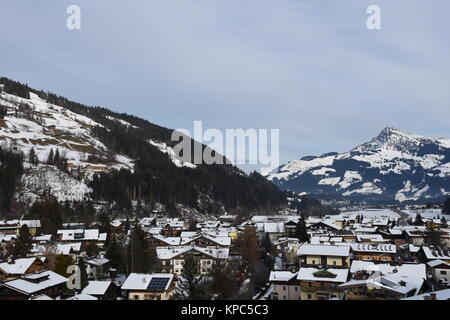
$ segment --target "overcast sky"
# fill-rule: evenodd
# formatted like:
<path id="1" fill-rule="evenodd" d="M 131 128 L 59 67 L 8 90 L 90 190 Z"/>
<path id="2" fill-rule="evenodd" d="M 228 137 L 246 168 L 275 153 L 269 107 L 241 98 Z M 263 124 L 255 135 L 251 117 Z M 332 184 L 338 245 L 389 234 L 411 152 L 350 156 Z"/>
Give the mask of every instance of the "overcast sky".
<path id="1" fill-rule="evenodd" d="M 0 15 L 0 74 L 28 84 L 36 88 L 52 91 L 89 105 L 97 105 L 139 116 L 166 127 L 193 129 L 193 120 L 203 120 L 205 128 L 280 128 L 280 153 L 282 162 L 308 155 L 317 155 L 333 151 L 343 152 L 375 136 L 386 126 L 434 137 L 450 137 L 450 2 L 441 0 L 145 0 L 120 1 L 99 0 L 2 0 Z M 66 8 L 71 4 L 80 5 L 82 12 L 82 30 L 71 31 L 66 28 Z M 366 26 L 366 9 L 371 3 L 381 6 L 382 31 L 369 31 Z"/>

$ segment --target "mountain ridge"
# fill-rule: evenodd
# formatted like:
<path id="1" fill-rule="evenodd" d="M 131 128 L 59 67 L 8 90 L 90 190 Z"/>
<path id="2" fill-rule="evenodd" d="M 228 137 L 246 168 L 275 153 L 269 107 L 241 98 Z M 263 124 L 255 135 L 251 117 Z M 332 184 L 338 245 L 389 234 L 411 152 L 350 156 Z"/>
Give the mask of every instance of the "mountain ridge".
<path id="1" fill-rule="evenodd" d="M 299 193 L 305 193 L 320 197 L 375 202 L 389 201 L 396 202 L 415 201 L 421 199 L 430 199 L 442 197 L 450 194 L 450 139 L 442 138 L 435 139 L 407 132 L 391 127 L 386 127 L 375 137 L 369 141 L 359 145 L 347 152 L 325 154 L 320 157 L 310 157 L 291 161 L 267 174 L 266 177 L 283 189 Z"/>
<path id="2" fill-rule="evenodd" d="M 24 171 L 19 180 L 15 192 L 15 200 L 24 199 L 24 205 L 50 197 L 60 201 L 93 201 L 99 203 L 111 203 L 115 211 L 139 210 L 144 213 L 160 207 L 172 214 L 177 214 L 179 206 L 192 208 L 198 212 L 222 213 L 235 210 L 248 212 L 261 209 L 270 210 L 286 205 L 286 194 L 257 173 L 246 174 L 233 165 L 196 165 L 185 163 L 174 157 L 172 147 L 176 142 L 171 141 L 172 130 L 131 115 L 115 112 L 102 107 L 90 107 L 51 93 L 33 89 L 22 83 L 5 78 L 0 78 L 0 110 L 6 114 L 0 113 L 0 148 L 24 154 Z M 57 180 L 80 191 L 64 193 L 62 186 L 44 182 L 48 180 Z M 199 143 L 191 139 L 192 144 Z M 77 192 L 84 192 L 83 197 Z M 54 161 L 53 156 L 59 160 Z"/>

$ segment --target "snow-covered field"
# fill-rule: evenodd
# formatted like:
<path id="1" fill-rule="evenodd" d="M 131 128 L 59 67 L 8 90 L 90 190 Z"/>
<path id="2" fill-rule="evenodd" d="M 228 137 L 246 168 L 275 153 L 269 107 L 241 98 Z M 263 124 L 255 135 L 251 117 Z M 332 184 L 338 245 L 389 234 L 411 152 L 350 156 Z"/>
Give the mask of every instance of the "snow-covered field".
<path id="1" fill-rule="evenodd" d="M 407 210 L 403 210 L 401 211 L 407 214 L 412 218 L 414 219 L 418 213 L 419 214 L 423 217 L 421 218 L 432 219 L 434 218 L 441 219 L 444 215 L 447 220 L 448 221 L 450 221 L 450 215 L 446 215 L 442 214 L 442 213 L 441 209 L 415 209 L 413 210 L 409 209 Z"/>

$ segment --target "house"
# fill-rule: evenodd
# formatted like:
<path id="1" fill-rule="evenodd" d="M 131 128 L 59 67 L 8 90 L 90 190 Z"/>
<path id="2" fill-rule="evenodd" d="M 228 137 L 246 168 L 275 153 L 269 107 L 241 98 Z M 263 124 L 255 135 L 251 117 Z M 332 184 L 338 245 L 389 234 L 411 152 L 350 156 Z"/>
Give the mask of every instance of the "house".
<path id="1" fill-rule="evenodd" d="M 352 244 L 351 247 L 354 254 L 353 259 L 357 260 L 376 261 L 380 261 L 384 262 L 389 261 L 394 261 L 397 251 L 395 245 L 389 244 L 372 244 L 358 243 L 356 244 Z"/>
<path id="2" fill-rule="evenodd" d="M 373 234 L 363 235 L 359 234 L 355 236 L 358 243 L 373 244 L 385 243 L 386 241 L 381 234 Z"/>
<path id="3" fill-rule="evenodd" d="M 329 220 L 324 220 L 317 222 L 310 225 L 306 228 L 309 230 L 324 232 L 332 232 L 337 231 L 342 229 L 342 228 L 331 221 Z"/>
<path id="4" fill-rule="evenodd" d="M 47 266 L 39 259 L 35 257 L 29 258 L 22 258 L 13 260 L 9 258 L 7 262 L 0 263 L 0 281 L 8 280 L 18 278 L 21 276 L 28 274 L 32 274 L 47 269 Z"/>
<path id="5" fill-rule="evenodd" d="M 63 229 L 57 231 L 58 240 L 62 242 L 92 242 L 98 244 L 100 244 L 106 241 L 107 233 L 100 233 L 98 229 Z"/>
<path id="6" fill-rule="evenodd" d="M 278 300 L 300 300 L 300 284 L 297 278 L 298 272 L 284 271 L 271 271 L 270 275 L 269 280 L 272 284 L 273 290 L 272 294 L 272 298 Z"/>
<path id="7" fill-rule="evenodd" d="M 442 285 L 446 285 L 450 284 L 450 264 L 441 260 L 437 259 L 439 260 L 433 260 L 427 263 L 428 268 L 431 272 L 433 279 L 437 282 Z"/>
<path id="8" fill-rule="evenodd" d="M 263 240 L 267 233 L 269 237 L 272 242 L 277 240 L 277 239 L 286 235 L 285 225 L 283 221 L 279 222 L 265 222 L 256 224 L 259 238 L 259 242 Z"/>
<path id="9" fill-rule="evenodd" d="M 34 236 L 35 235 L 39 234 L 41 228 L 41 224 L 40 220 L 10 220 L 8 221 L 0 220 L 0 233 L 6 235 L 18 235 L 20 230 L 23 225 L 27 225 L 29 229 L 30 234 Z"/>
<path id="10" fill-rule="evenodd" d="M 115 290 L 112 281 L 89 281 L 88 285 L 82 290 L 82 294 L 86 294 L 94 297 L 98 299 L 99 300 L 113 300 L 115 297 Z"/>
<path id="11" fill-rule="evenodd" d="M 47 270 L 42 272 L 24 275 L 20 278 L 3 282 L 0 286 L 0 300 L 26 300 L 33 296 L 41 295 L 44 294 L 50 297 L 55 298 L 61 295 L 68 279 L 52 271 Z"/>
<path id="12" fill-rule="evenodd" d="M 426 278 L 426 268 L 425 264 L 413 263 L 396 264 L 388 263 L 375 263 L 371 261 L 354 260 L 351 265 L 350 272 L 352 279 L 361 280 L 371 277 L 375 274 L 382 275 L 396 274 L 396 275 L 408 277 L 413 278 L 419 278 L 423 280 Z"/>
<path id="13" fill-rule="evenodd" d="M 339 285 L 346 282 L 349 274 L 349 269 L 344 269 L 322 268 L 324 269 L 309 267 L 301 267 L 298 273 L 297 278 L 300 284 L 300 300 L 318 300 L 343 299 L 343 290 L 339 288 Z"/>
<path id="14" fill-rule="evenodd" d="M 298 249 L 297 254 L 300 258 L 300 267 L 323 267 L 344 268 L 348 268 L 350 264 L 350 247 L 347 245 L 343 246 L 327 245 L 322 245 L 304 244 Z"/>
<path id="15" fill-rule="evenodd" d="M 183 270 L 183 266 L 185 258 L 188 254 L 192 254 L 193 258 L 197 263 L 199 269 L 199 273 L 204 274 L 208 274 L 215 268 L 223 269 L 227 265 L 227 261 L 229 256 L 229 248 L 206 248 L 195 246 L 184 246 L 186 247 L 166 248 L 157 248 L 156 251 L 158 259 L 159 259 L 162 272 L 181 274 Z"/>
<path id="16" fill-rule="evenodd" d="M 173 294 L 176 284 L 176 280 L 174 275 L 165 273 L 161 274 L 145 274 L 131 273 L 121 287 L 126 294 L 127 300 L 168 300 Z"/>
<path id="17" fill-rule="evenodd" d="M 338 286 L 340 288 L 345 290 L 345 298 L 348 300 L 396 300 L 417 295 L 421 290 L 425 280 L 415 276 L 413 277 L 392 273 L 393 274 L 381 275 L 377 275 L 361 280 L 351 280 Z"/>
<path id="18" fill-rule="evenodd" d="M 100 279 L 108 276 L 109 266 L 109 259 L 104 258 L 102 257 L 98 257 L 100 258 L 96 258 L 89 260 L 86 261 L 86 270 L 89 279 Z"/>

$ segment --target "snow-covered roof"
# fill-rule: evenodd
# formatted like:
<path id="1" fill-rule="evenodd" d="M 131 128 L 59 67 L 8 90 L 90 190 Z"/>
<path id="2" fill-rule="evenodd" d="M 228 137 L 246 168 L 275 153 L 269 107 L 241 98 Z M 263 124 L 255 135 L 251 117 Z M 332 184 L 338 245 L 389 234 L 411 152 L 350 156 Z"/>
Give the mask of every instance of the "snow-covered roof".
<path id="1" fill-rule="evenodd" d="M 353 251 L 356 252 L 380 253 L 386 253 L 395 254 L 397 250 L 396 251 L 396 246 L 391 244 L 371 244 L 357 243 L 351 245 Z"/>
<path id="2" fill-rule="evenodd" d="M 6 274 L 11 275 L 20 275 L 25 274 L 25 273 L 31 266 L 36 260 L 37 258 L 33 257 L 31 258 L 20 258 L 12 261 L 12 263 L 4 262 L 5 263 L 0 263 L 0 271 L 1 271 Z"/>
<path id="3" fill-rule="evenodd" d="M 370 278 L 365 280 L 352 280 L 343 284 L 339 285 L 340 288 L 343 288 L 362 285 L 370 287 L 370 288 L 387 290 L 402 295 L 406 295 L 412 291 L 415 296 L 419 291 L 423 284 L 424 280 L 425 279 L 414 276 L 415 277 L 404 276 L 397 274 L 388 274 L 386 275 L 378 276 L 374 278 Z"/>
<path id="4" fill-rule="evenodd" d="M 52 271 L 48 270 L 40 273 L 23 276 L 22 278 L 9 281 L 3 283 L 2 285 L 11 289 L 13 289 L 29 295 L 40 291 L 45 289 L 51 287 L 65 283 L 68 279 Z M 33 281 L 27 281 L 27 279 L 34 280 L 38 278 L 42 278 L 43 280 L 39 282 Z"/>
<path id="5" fill-rule="evenodd" d="M 92 240 L 105 241 L 106 239 L 106 234 L 100 234 L 98 229 L 65 229 L 61 230 L 58 230 L 56 234 L 61 235 L 61 240 L 64 241 L 81 241 Z"/>
<path id="6" fill-rule="evenodd" d="M 40 228 L 41 226 L 41 221 L 39 220 L 19 220 L 18 224 L 21 228 L 23 225 L 27 225 L 30 228 Z"/>
<path id="7" fill-rule="evenodd" d="M 365 271 L 369 273 L 378 272 L 380 273 L 380 275 L 394 274 L 402 276 L 406 276 L 412 278 L 416 277 L 421 278 L 426 278 L 426 268 L 425 264 L 405 264 L 393 266 L 387 263 L 374 263 L 369 261 L 353 260 L 350 269 L 350 273 L 355 274 L 356 272 Z"/>
<path id="8" fill-rule="evenodd" d="M 96 258 L 86 261 L 87 264 L 89 264 L 97 266 L 101 266 L 107 264 L 110 260 L 106 258 Z"/>
<path id="9" fill-rule="evenodd" d="M 46 301 L 55 300 L 47 295 L 43 294 L 40 294 L 42 295 L 33 296 L 29 298 L 29 300 Z"/>
<path id="10" fill-rule="evenodd" d="M 51 233 L 46 235 L 36 236 L 33 238 L 35 241 L 44 242 L 50 242 L 52 237 Z"/>
<path id="11" fill-rule="evenodd" d="M 159 235 L 153 235 L 154 238 L 159 240 L 169 245 L 175 246 L 180 245 L 181 238 L 179 237 L 164 237 L 163 235 Z"/>
<path id="12" fill-rule="evenodd" d="M 348 246 L 321 245 L 307 244 L 302 244 L 298 250 L 297 255 L 301 256 L 305 255 L 328 256 L 340 256 L 345 257 L 349 256 L 350 252 L 350 247 Z"/>
<path id="13" fill-rule="evenodd" d="M 375 242 L 384 242 L 386 241 L 381 234 L 370 234 L 366 235 L 358 234 L 360 235 L 356 235 L 357 241 L 360 242 L 368 241 Z"/>
<path id="14" fill-rule="evenodd" d="M 444 261 L 437 259 L 439 260 L 433 260 L 427 263 L 427 264 L 429 267 L 434 268 L 438 266 L 447 267 L 447 268 L 450 267 L 450 264 Z"/>
<path id="15" fill-rule="evenodd" d="M 164 278 L 168 280 L 166 285 L 164 291 L 168 290 L 172 281 L 174 278 L 173 274 L 162 273 L 152 274 L 147 274 L 131 273 L 123 284 L 121 288 L 124 290 L 147 290 L 152 279 L 157 278 Z"/>
<path id="16" fill-rule="evenodd" d="M 76 242 L 78 243 L 70 243 L 62 244 L 60 243 L 56 244 L 56 251 L 60 254 L 64 255 L 68 255 L 72 252 L 69 251 L 73 250 L 75 252 L 80 252 L 82 243 L 80 242 Z"/>
<path id="17" fill-rule="evenodd" d="M 82 290 L 82 294 L 86 294 L 96 296 L 103 296 L 111 285 L 112 281 L 89 281 L 88 285 Z"/>
<path id="18" fill-rule="evenodd" d="M 271 271 L 269 279 L 269 281 L 279 281 L 286 282 L 291 280 L 297 276 L 298 274 L 298 272 L 292 273 L 294 272 L 286 271 Z"/>
<path id="19" fill-rule="evenodd" d="M 162 260 L 172 259 L 182 254 L 186 253 L 190 251 L 195 250 L 213 258 L 218 259 L 227 259 L 229 255 L 229 248 L 207 248 L 196 246 L 183 246 L 185 247 L 163 248 L 157 248 L 156 250 L 158 258 Z"/>
<path id="20" fill-rule="evenodd" d="M 450 249 L 439 247 L 441 248 L 424 246 L 423 245 L 422 249 L 425 256 L 428 260 L 439 260 L 437 259 L 444 260 L 450 260 Z"/>
<path id="21" fill-rule="evenodd" d="M 333 282 L 342 283 L 346 282 L 348 277 L 349 269 L 329 269 L 323 270 L 316 268 L 307 268 L 301 267 L 298 273 L 297 279 L 301 281 L 312 281 L 329 282 Z"/>
<path id="22" fill-rule="evenodd" d="M 98 300 L 98 298 L 90 295 L 82 293 L 71 297 L 65 300 L 73 300 L 88 301 L 93 300 L 91 301 Z"/>
<path id="23" fill-rule="evenodd" d="M 436 300 L 450 300 L 450 289 L 446 289 L 442 290 L 431 292 L 435 294 L 436 298 Z M 431 297 L 431 293 L 426 293 L 424 294 L 423 294 L 415 296 L 402 299 L 403 300 L 425 300 L 430 298 Z"/>

